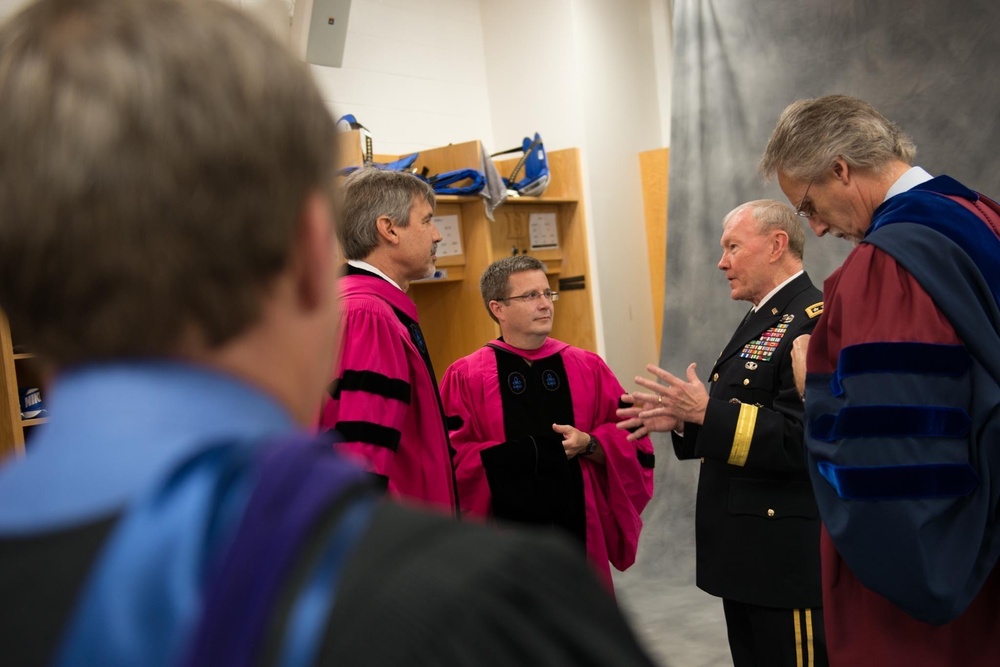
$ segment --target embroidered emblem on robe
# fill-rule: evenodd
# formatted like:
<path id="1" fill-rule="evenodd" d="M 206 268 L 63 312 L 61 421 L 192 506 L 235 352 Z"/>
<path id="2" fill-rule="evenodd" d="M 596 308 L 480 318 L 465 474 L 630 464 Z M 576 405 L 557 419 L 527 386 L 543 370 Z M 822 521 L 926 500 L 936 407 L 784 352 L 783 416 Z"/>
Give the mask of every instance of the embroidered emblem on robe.
<path id="1" fill-rule="evenodd" d="M 558 374 L 555 371 L 547 370 L 543 373 L 542 378 L 543 386 L 550 391 L 554 391 L 558 390 L 561 384 Z"/>
<path id="2" fill-rule="evenodd" d="M 526 381 L 523 375 L 517 372 L 513 372 L 508 377 L 508 384 L 512 393 L 516 394 L 520 394 L 524 392 L 526 388 Z"/>
<path id="3" fill-rule="evenodd" d="M 427 350 L 424 338 L 418 325 L 414 322 L 409 325 L 411 336 L 421 353 L 426 354 Z"/>

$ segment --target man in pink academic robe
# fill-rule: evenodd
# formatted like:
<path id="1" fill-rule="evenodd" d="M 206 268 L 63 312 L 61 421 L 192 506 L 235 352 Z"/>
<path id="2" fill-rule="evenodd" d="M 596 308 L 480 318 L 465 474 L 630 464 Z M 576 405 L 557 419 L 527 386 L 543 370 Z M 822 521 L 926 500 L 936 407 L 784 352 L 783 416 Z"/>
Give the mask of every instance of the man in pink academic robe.
<path id="1" fill-rule="evenodd" d="M 464 514 L 493 519 L 558 527 L 576 538 L 603 581 L 612 588 L 610 564 L 623 571 L 634 562 L 642 522 L 639 515 L 652 495 L 654 454 L 648 437 L 629 443 L 626 432 L 616 428 L 619 399 L 625 392 L 602 358 L 549 337 L 557 293 L 551 291 L 542 263 L 531 256 L 506 257 L 487 268 L 480 283 L 485 304 L 500 327 L 502 337 L 450 366 L 442 381 L 441 396 L 449 419 L 460 503 Z"/>
<path id="2" fill-rule="evenodd" d="M 345 276 L 339 280 L 341 313 L 341 352 L 320 417 L 321 430 L 335 429 L 344 440 L 334 447 L 367 468 L 386 489 L 389 495 L 453 512 L 457 511 L 450 447 L 434 371 L 418 321 L 416 306 L 405 293 L 410 281 L 425 277 L 434 271 L 436 247 L 441 237 L 433 221 L 435 198 L 430 186 L 410 174 L 363 167 L 346 178 L 343 184 L 343 208 L 339 233 L 348 264 Z"/>

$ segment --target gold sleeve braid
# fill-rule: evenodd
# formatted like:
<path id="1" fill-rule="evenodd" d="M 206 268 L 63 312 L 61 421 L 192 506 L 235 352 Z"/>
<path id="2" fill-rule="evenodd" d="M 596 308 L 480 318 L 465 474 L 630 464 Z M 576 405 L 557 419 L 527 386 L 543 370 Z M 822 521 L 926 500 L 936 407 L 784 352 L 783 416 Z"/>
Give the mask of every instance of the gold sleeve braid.
<path id="1" fill-rule="evenodd" d="M 730 464 L 743 467 L 746 463 L 757 417 L 758 409 L 755 405 L 743 403 L 740 407 L 734 438 L 728 462 Z"/>

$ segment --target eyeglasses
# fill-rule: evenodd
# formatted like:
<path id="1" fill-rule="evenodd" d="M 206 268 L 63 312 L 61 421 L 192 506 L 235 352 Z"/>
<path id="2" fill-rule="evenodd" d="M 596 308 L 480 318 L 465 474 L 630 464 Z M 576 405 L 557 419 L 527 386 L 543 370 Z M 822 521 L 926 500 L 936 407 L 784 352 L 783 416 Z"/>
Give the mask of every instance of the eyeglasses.
<path id="1" fill-rule="evenodd" d="M 542 292 L 533 291 L 526 294 L 497 299 L 499 301 L 519 300 L 525 303 L 534 304 L 539 298 L 543 297 L 550 302 L 554 302 L 558 300 L 559 296 L 558 292 L 550 290 L 546 290 Z"/>
<path id="2" fill-rule="evenodd" d="M 811 179 L 795 212 L 796 215 L 807 219 L 812 217 L 817 213 L 813 207 L 810 201 L 807 207 L 806 198 L 813 181 Z"/>

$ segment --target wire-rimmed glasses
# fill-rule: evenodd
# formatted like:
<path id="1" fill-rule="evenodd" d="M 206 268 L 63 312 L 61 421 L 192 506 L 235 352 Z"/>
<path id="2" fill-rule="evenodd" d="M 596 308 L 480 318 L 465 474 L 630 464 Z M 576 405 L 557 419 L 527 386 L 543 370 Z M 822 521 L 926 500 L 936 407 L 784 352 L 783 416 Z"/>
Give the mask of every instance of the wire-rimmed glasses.
<path id="1" fill-rule="evenodd" d="M 545 290 L 544 292 L 532 291 L 525 294 L 498 299 L 498 301 L 508 302 L 512 300 L 518 300 L 530 304 L 535 303 L 539 298 L 543 297 L 553 304 L 560 297 L 558 292 L 550 290 Z"/>

